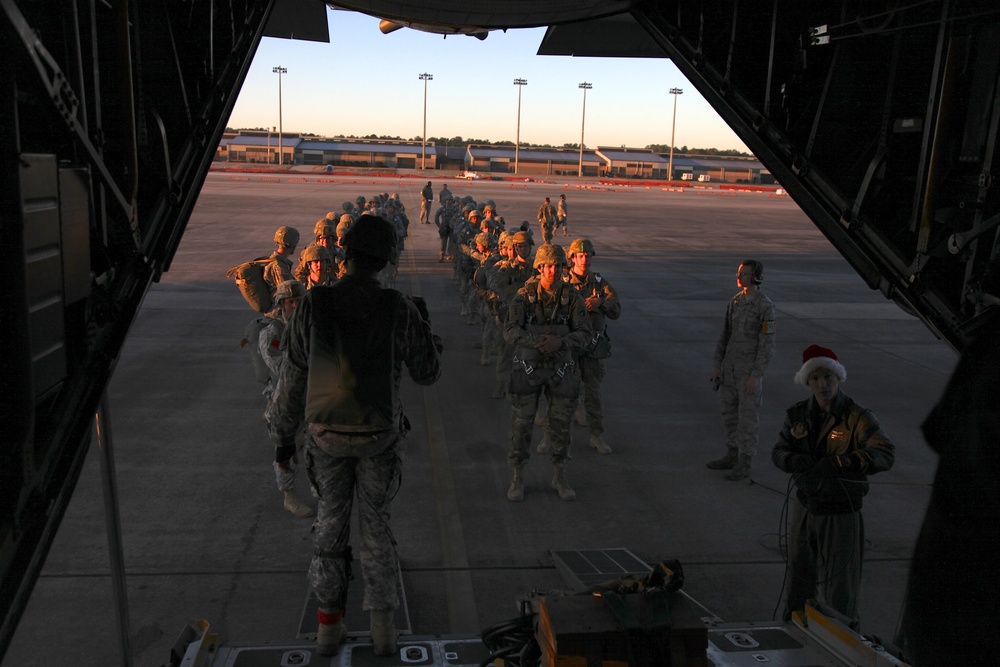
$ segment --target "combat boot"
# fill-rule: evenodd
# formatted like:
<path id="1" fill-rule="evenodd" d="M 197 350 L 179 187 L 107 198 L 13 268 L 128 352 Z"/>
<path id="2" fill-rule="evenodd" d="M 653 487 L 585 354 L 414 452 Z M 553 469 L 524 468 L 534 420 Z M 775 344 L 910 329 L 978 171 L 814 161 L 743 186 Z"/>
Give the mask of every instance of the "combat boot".
<path id="1" fill-rule="evenodd" d="M 373 610 L 369 613 L 371 618 L 370 627 L 374 654 L 380 656 L 386 656 L 395 654 L 397 650 L 398 631 L 396 630 L 394 621 L 395 609 L 387 610 Z"/>
<path id="2" fill-rule="evenodd" d="M 319 623 L 316 637 L 317 653 L 324 656 L 332 656 L 338 653 L 340 644 L 346 639 L 346 628 L 342 620 L 343 612 L 333 612 L 320 608 L 318 611 Z"/>
<path id="3" fill-rule="evenodd" d="M 570 486 L 565 478 L 563 467 L 562 465 L 555 465 L 551 485 L 558 493 L 561 500 L 568 501 L 572 501 L 576 499 L 576 492 Z"/>
<path id="4" fill-rule="evenodd" d="M 444 260 L 444 253 L 439 253 L 439 256 L 438 263 L 442 263 Z"/>
<path id="5" fill-rule="evenodd" d="M 601 434 L 596 433 L 590 435 L 589 442 L 589 446 L 594 449 L 600 454 L 605 455 L 611 454 L 612 450 L 603 440 Z"/>
<path id="6" fill-rule="evenodd" d="M 484 346 L 483 345 L 483 349 L 480 362 L 482 366 L 489 366 L 491 362 L 491 357 L 489 349 Z"/>
<path id="7" fill-rule="evenodd" d="M 727 449 L 726 455 L 718 459 L 710 461 L 706 464 L 709 469 L 718 470 L 731 470 L 736 465 L 737 459 L 737 451 L 734 449 Z"/>
<path id="8" fill-rule="evenodd" d="M 314 510 L 310 507 L 301 501 L 294 491 L 289 490 L 284 492 L 284 498 L 283 505 L 284 509 L 291 513 L 296 517 L 301 518 L 306 518 L 314 516 Z"/>
<path id="9" fill-rule="evenodd" d="M 728 480 L 733 481 L 738 481 L 748 479 L 751 473 L 751 456 L 740 454 L 737 461 L 731 470 L 723 476 Z"/>
<path id="10" fill-rule="evenodd" d="M 547 454 L 550 450 L 550 446 L 545 433 L 543 432 L 542 438 L 538 445 L 536 449 L 537 453 L 542 454 Z"/>
<path id="11" fill-rule="evenodd" d="M 507 500 L 514 502 L 519 502 L 524 500 L 523 478 L 522 477 L 521 468 L 515 468 L 513 478 L 507 493 Z"/>

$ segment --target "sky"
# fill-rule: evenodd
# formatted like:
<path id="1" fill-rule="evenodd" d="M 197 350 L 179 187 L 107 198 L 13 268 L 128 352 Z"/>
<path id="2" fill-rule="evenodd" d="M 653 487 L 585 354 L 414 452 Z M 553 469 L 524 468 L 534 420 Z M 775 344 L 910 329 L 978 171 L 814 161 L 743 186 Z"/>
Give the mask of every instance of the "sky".
<path id="1" fill-rule="evenodd" d="M 579 144 L 583 128 L 585 146 L 645 147 L 650 144 L 670 145 L 674 97 L 668 90 L 681 87 L 683 94 L 677 96 L 675 147 L 749 150 L 668 59 L 581 58 L 536 55 L 545 28 L 494 31 L 483 41 L 465 35 L 442 36 L 405 28 L 383 36 L 377 18 L 354 12 L 327 9 L 331 44 L 263 37 L 227 126 L 239 129 L 279 125 L 279 81 L 272 68 L 280 65 L 288 71 L 281 75 L 281 126 L 284 132 L 337 136 L 389 135 L 409 139 L 423 135 L 425 83 L 418 76 L 427 72 L 434 78 L 426 83 L 427 137 L 456 136 L 494 141 L 514 141 L 518 135 L 518 91 L 520 87 L 520 142 L 552 145 Z M 593 84 L 586 92 L 585 120 L 583 81 Z M 525 86 L 514 86 L 514 78 L 528 80 Z"/>

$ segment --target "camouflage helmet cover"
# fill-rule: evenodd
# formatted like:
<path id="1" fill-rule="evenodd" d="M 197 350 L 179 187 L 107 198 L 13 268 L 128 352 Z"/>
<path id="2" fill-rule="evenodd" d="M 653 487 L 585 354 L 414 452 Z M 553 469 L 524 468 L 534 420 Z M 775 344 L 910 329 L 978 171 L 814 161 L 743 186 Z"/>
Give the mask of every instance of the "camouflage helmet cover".
<path id="1" fill-rule="evenodd" d="M 527 232 L 519 231 L 512 236 L 510 241 L 512 245 L 523 244 L 533 245 L 533 240 Z"/>
<path id="2" fill-rule="evenodd" d="M 567 256 L 571 257 L 578 253 L 587 253 L 591 255 L 596 255 L 596 252 L 592 243 L 588 238 L 577 238 L 572 242 L 567 251 Z"/>
<path id="3" fill-rule="evenodd" d="M 327 223 L 322 225 L 317 225 L 316 235 L 317 239 L 333 237 L 337 236 L 336 235 L 335 226 L 331 224 Z"/>
<path id="4" fill-rule="evenodd" d="M 274 237 L 274 242 L 282 247 L 293 247 L 298 244 L 300 237 L 298 230 L 292 227 L 282 226 L 276 230 Z"/>
<path id="5" fill-rule="evenodd" d="M 543 265 L 566 265 L 566 256 L 564 251 L 561 246 L 550 244 L 543 244 L 537 249 L 533 263 L 533 268 L 537 268 Z"/>
<path id="6" fill-rule="evenodd" d="M 476 235 L 474 240 L 476 244 L 485 247 L 491 247 L 491 243 L 492 235 L 485 232 L 481 232 Z"/>
<path id="7" fill-rule="evenodd" d="M 276 304 L 279 305 L 286 299 L 291 298 L 300 298 L 304 296 L 306 292 L 305 286 L 299 280 L 288 280 L 282 282 L 277 286 L 274 299 Z"/>
<path id="8" fill-rule="evenodd" d="M 397 236 L 395 228 L 388 221 L 373 215 L 367 214 L 360 217 L 358 221 L 349 228 L 343 237 L 342 244 L 345 250 L 359 252 L 374 258 L 388 261 L 392 256 L 395 250 L 397 242 Z"/>
<path id="9" fill-rule="evenodd" d="M 333 219 L 334 221 L 333 213 L 328 213 L 326 217 L 320 219 L 315 223 L 313 233 L 318 237 L 323 227 L 330 224 Z"/>
<path id="10" fill-rule="evenodd" d="M 354 209 L 354 205 L 351 201 L 346 201 L 342 203 L 342 209 L 344 212 L 348 212 Z"/>
<path id="11" fill-rule="evenodd" d="M 506 231 L 502 231 L 498 238 L 498 246 L 501 248 L 505 248 L 511 244 L 512 235 Z"/>
<path id="12" fill-rule="evenodd" d="M 333 260 L 329 250 L 323 246 L 319 245 L 311 245 L 303 250 L 301 258 L 303 262 L 321 261 L 330 262 Z"/>

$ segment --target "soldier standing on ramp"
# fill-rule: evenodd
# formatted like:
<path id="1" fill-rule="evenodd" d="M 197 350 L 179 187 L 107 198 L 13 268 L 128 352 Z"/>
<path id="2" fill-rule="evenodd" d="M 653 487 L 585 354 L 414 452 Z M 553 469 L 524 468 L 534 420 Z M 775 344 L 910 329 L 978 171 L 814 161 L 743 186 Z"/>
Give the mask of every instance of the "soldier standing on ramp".
<path id="1" fill-rule="evenodd" d="M 738 267 L 737 284 L 742 290 L 733 297 L 728 305 L 723 329 L 718 340 L 714 356 L 714 367 L 710 380 L 719 389 L 726 450 L 724 457 L 707 463 L 709 469 L 728 470 L 725 479 L 737 481 L 749 478 L 752 458 L 756 452 L 758 441 L 759 413 L 762 395 L 762 383 L 764 372 L 774 353 L 775 341 L 775 311 L 773 303 L 759 289 L 763 274 L 762 264 L 754 260 L 746 260 Z"/>
<path id="2" fill-rule="evenodd" d="M 314 554 L 309 569 L 309 580 L 318 601 L 317 651 L 321 655 L 335 655 L 346 633 L 343 621 L 352 561 L 350 542 L 351 510 L 355 495 L 359 501 L 360 557 L 365 585 L 363 609 L 370 612 L 371 634 L 376 656 L 396 653 L 395 610 L 398 606 L 397 583 L 398 560 L 389 521 L 390 504 L 400 485 L 401 464 L 398 448 L 409 427 L 398 393 L 404 362 L 411 378 L 419 385 L 433 384 L 440 377 L 440 338 L 432 333 L 424 303 L 380 286 L 376 277 L 395 252 L 396 233 L 388 221 L 364 214 L 344 236 L 347 273 L 337 285 L 316 287 L 307 293 L 287 328 L 285 358 L 266 418 L 271 438 L 277 448 L 294 448 L 295 434 L 304 415 L 306 423 L 305 463 L 314 495 L 319 502 L 314 528 Z"/>

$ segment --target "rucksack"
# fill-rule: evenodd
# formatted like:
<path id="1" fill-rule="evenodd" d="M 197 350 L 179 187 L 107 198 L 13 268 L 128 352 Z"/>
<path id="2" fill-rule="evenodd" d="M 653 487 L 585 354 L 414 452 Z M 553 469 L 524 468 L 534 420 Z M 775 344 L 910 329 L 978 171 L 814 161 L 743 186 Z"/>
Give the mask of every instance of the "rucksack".
<path id="1" fill-rule="evenodd" d="M 237 285 L 248 304 L 258 313 L 265 313 L 270 311 L 273 306 L 271 291 L 269 286 L 264 279 L 264 269 L 266 265 L 277 260 L 269 256 L 264 256 L 241 264 L 228 270 L 226 274 L 226 278 L 234 278 Z"/>

